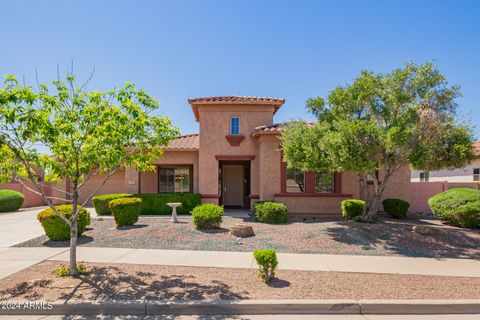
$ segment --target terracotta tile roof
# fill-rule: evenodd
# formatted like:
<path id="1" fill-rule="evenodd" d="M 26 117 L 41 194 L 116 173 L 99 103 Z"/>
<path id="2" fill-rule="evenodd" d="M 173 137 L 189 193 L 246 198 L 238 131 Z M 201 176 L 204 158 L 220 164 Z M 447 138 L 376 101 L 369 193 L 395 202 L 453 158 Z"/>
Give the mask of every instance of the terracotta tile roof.
<path id="1" fill-rule="evenodd" d="M 188 135 L 183 135 L 178 137 L 174 140 L 172 140 L 168 146 L 163 149 L 166 151 L 198 151 L 199 147 L 199 134 L 190 134 Z"/>
<path id="2" fill-rule="evenodd" d="M 260 126 L 255 128 L 253 132 L 251 134 L 252 137 L 254 137 L 261 134 L 278 134 L 282 131 L 282 127 L 286 125 L 286 123 L 276 123 L 278 124 Z M 316 123 L 310 122 L 304 122 L 309 126 L 314 126 L 315 124 Z"/>
<path id="3" fill-rule="evenodd" d="M 473 143 L 474 154 L 478 157 L 480 157 L 480 141 L 477 141 Z"/>
<path id="4" fill-rule="evenodd" d="M 188 99 L 188 102 L 191 106 L 195 116 L 196 120 L 199 122 L 198 105 L 214 105 L 237 104 L 246 104 L 265 105 L 269 105 L 274 106 L 274 113 L 285 103 L 285 99 L 269 97 L 243 96 L 213 96 L 209 97 L 203 97 Z"/>

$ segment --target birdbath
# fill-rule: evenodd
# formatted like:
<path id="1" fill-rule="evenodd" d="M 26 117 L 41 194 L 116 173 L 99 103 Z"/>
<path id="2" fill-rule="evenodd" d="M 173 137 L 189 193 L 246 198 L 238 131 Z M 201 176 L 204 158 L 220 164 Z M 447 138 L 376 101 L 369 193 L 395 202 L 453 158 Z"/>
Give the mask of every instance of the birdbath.
<path id="1" fill-rule="evenodd" d="M 167 203 L 168 206 L 172 208 L 172 218 L 169 220 L 174 223 L 178 223 L 177 216 L 176 208 L 182 205 L 182 203 Z"/>

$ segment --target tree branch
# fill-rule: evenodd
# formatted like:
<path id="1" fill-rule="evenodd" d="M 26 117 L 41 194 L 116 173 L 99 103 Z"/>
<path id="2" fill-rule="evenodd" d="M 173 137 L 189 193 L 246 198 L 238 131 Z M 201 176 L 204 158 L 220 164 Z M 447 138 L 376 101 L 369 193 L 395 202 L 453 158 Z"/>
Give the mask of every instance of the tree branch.
<path id="1" fill-rule="evenodd" d="M 98 187 L 87 197 L 81 206 L 84 207 L 97 192 L 105 185 L 108 180 L 118 169 L 119 168 L 112 170 Z"/>

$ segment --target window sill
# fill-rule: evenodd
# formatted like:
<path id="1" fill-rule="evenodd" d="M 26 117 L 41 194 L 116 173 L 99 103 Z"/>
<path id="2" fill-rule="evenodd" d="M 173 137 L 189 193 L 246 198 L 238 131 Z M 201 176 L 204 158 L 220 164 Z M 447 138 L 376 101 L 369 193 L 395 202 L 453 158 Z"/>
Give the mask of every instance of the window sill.
<path id="1" fill-rule="evenodd" d="M 228 141 L 231 146 L 239 146 L 243 139 L 244 139 L 244 135 L 236 134 L 238 135 L 228 135 L 226 136 L 226 140 Z"/>
<path id="2" fill-rule="evenodd" d="M 334 193 L 281 193 L 273 195 L 276 197 L 317 197 L 322 198 L 327 197 L 332 197 L 347 198 L 352 197 L 352 194 Z"/>

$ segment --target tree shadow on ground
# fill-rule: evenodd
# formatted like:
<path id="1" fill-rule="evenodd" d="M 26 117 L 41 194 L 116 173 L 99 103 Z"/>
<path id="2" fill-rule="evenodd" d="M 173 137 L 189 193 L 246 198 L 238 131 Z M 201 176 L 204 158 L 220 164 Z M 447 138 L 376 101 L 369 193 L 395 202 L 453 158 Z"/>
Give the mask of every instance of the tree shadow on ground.
<path id="1" fill-rule="evenodd" d="M 70 245 L 70 240 L 60 241 L 54 241 L 49 239 L 45 236 L 47 240 L 41 244 L 44 246 L 49 247 L 69 247 Z M 83 235 L 78 238 L 78 240 L 77 245 L 81 245 L 89 243 L 95 240 L 94 239 L 94 238 L 90 236 Z"/>
<path id="2" fill-rule="evenodd" d="M 133 224 L 135 225 L 121 226 L 117 226 L 116 229 L 120 231 L 123 230 L 130 230 L 143 228 L 148 227 L 148 224 Z"/>
<path id="3" fill-rule="evenodd" d="M 84 274 L 76 276 L 77 281 L 71 286 L 60 288 L 53 280 L 42 280 L 31 282 L 23 282 L 17 286 L 0 291 L 1 295 L 13 300 L 17 298 L 28 299 L 41 299 L 43 295 L 36 290 L 39 286 L 43 291 L 61 289 L 58 293 L 58 299 L 66 302 L 79 300 L 108 301 L 116 300 L 123 301 L 148 300 L 153 301 L 190 301 L 213 300 L 234 300 L 245 299 L 248 292 L 244 291 L 233 291 L 230 286 L 221 281 L 213 280 L 206 284 L 197 282 L 195 276 L 182 274 L 164 275 L 147 272 L 127 272 L 116 266 L 100 267 L 96 266 Z"/>
<path id="4" fill-rule="evenodd" d="M 136 300 L 199 300 L 214 299 L 231 300 L 242 299 L 245 292 L 235 292 L 231 291 L 229 286 L 222 282 L 218 281 L 212 281 L 209 285 L 197 283 L 193 275 L 173 275 L 167 276 L 161 275 L 154 278 L 154 274 L 142 272 L 138 272 L 134 275 L 126 273 L 117 267 L 112 266 L 110 267 L 95 267 L 90 271 L 83 275 L 78 276 L 80 282 L 71 290 L 59 298 L 67 301 L 74 299 L 84 298 L 82 291 L 88 288 L 90 300 L 121 300 L 125 301 Z"/>
<path id="5" fill-rule="evenodd" d="M 221 228 L 207 229 L 195 229 L 198 231 L 203 233 L 212 234 L 226 233 L 230 231 L 230 230 L 226 228 L 220 227 Z"/>
<path id="6" fill-rule="evenodd" d="M 480 253 L 478 246 L 480 239 L 480 232 L 475 230 L 458 228 L 447 226 L 443 226 L 436 220 L 429 221 L 416 217 L 403 220 L 396 220 L 380 215 L 378 223 L 373 224 L 361 223 L 350 221 L 339 221 L 337 226 L 327 228 L 326 231 L 333 240 L 345 244 L 355 246 L 359 246 L 364 250 L 374 250 L 380 247 L 393 253 L 405 256 L 418 257 L 451 258 L 467 258 L 480 259 Z M 428 236 L 416 233 L 412 229 L 414 225 L 425 225 L 440 226 L 447 231 L 444 235 Z"/>

